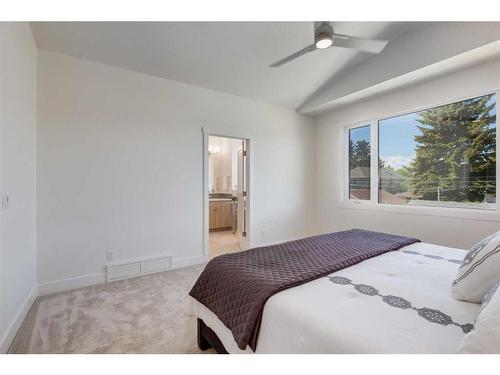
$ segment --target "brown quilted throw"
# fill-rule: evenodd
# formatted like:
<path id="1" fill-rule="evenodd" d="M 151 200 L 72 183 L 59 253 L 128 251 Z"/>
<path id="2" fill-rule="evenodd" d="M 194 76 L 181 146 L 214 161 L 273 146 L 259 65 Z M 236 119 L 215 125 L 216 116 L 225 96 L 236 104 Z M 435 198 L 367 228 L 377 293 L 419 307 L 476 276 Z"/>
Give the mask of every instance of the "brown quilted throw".
<path id="1" fill-rule="evenodd" d="M 212 311 L 230 329 L 239 348 L 243 350 L 248 346 L 255 352 L 264 304 L 271 296 L 283 290 L 311 281 L 378 255 L 401 248 L 420 241 L 417 239 L 357 229 L 315 236 L 271 246 L 256 248 L 246 251 L 219 256 L 209 262 L 189 294 Z"/>

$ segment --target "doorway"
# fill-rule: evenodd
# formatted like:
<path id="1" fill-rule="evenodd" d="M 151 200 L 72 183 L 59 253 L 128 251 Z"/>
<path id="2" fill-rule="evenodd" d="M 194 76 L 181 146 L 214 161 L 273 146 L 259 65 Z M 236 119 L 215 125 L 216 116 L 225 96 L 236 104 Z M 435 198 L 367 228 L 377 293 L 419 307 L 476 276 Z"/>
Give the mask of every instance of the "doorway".
<path id="1" fill-rule="evenodd" d="M 244 250 L 248 247 L 248 234 L 247 230 L 248 214 L 248 140 L 239 138 L 215 135 L 206 135 L 205 140 L 205 184 L 206 188 L 204 196 L 206 214 L 205 227 L 206 238 L 205 245 L 205 257 L 211 259 L 217 256 Z"/>

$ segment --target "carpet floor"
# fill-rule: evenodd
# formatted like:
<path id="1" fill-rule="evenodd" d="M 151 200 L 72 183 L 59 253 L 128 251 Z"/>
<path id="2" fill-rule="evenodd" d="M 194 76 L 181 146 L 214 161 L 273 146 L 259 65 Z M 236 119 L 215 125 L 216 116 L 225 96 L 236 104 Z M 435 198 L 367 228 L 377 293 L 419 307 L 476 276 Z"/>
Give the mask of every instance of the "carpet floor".
<path id="1" fill-rule="evenodd" d="M 11 346 L 9 353 L 201 353 L 196 344 L 196 318 L 188 314 L 188 292 L 205 265 L 199 265 L 151 275 L 93 286 L 41 297 L 36 301 Z"/>

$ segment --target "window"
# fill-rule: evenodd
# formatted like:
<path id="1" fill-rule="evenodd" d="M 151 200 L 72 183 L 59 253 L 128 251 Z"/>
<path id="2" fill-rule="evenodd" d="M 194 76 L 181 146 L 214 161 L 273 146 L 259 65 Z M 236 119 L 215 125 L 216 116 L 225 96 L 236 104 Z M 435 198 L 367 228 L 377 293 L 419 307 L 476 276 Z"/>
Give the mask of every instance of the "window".
<path id="1" fill-rule="evenodd" d="M 370 138 L 370 125 L 349 129 L 349 198 L 351 199 L 370 200 L 370 174 L 371 170 L 370 166 L 371 152 L 370 148 L 371 144 Z"/>
<path id="2" fill-rule="evenodd" d="M 496 94 L 490 94 L 417 112 L 379 120 L 372 123 L 378 139 L 371 140 L 378 146 L 372 150 L 378 155 L 372 157 L 372 164 L 378 163 L 377 174 L 379 178 L 370 177 L 370 126 L 349 129 L 349 199 L 370 199 L 375 203 L 395 205 L 467 208 L 496 211 Z M 370 197 L 370 183 L 378 185 L 378 197 Z"/>

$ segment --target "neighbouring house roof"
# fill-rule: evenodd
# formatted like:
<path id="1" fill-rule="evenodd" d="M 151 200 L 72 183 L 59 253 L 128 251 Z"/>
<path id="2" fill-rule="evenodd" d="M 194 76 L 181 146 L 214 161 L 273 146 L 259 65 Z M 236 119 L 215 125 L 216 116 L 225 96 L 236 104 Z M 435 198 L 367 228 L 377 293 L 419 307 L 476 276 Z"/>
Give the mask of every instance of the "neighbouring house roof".
<path id="1" fill-rule="evenodd" d="M 384 179 L 402 181 L 406 178 L 405 177 L 393 170 L 384 168 L 379 172 L 381 178 Z M 350 171 L 350 178 L 370 178 L 370 167 L 356 167 Z"/>
<path id="2" fill-rule="evenodd" d="M 356 167 L 350 171 L 350 178 L 370 178 L 370 168 L 368 167 Z"/>

